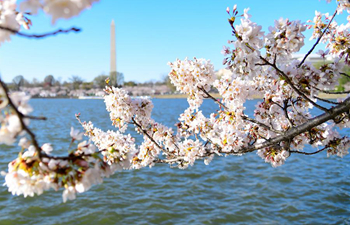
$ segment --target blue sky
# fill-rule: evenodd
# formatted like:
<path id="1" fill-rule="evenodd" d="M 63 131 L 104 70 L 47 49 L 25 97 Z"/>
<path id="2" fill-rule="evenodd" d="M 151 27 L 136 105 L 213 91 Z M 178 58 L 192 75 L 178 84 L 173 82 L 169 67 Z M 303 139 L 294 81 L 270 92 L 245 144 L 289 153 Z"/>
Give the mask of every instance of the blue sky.
<path id="1" fill-rule="evenodd" d="M 305 22 L 309 19 L 313 19 L 315 10 L 333 13 L 335 9 L 335 2 L 327 4 L 325 0 L 262 0 L 175 0 L 102 0 L 90 9 L 85 11 L 78 17 L 68 20 L 60 20 L 52 27 L 50 18 L 42 14 L 32 17 L 33 27 L 26 33 L 39 33 L 51 31 L 60 28 L 69 28 L 73 26 L 81 28 L 83 32 L 77 33 L 63 34 L 38 40 L 28 39 L 20 37 L 13 37 L 11 42 L 4 43 L 0 47 L 0 71 L 2 79 L 9 83 L 17 75 L 23 75 L 27 80 L 32 81 L 34 77 L 40 81 L 47 75 L 51 74 L 62 81 L 67 80 L 73 75 L 77 75 L 90 82 L 96 75 L 109 73 L 110 61 L 110 23 L 113 18 L 116 24 L 117 70 L 123 73 L 126 81 L 143 82 L 153 80 L 161 80 L 170 70 L 166 62 L 173 61 L 177 58 L 193 57 L 211 59 L 216 69 L 223 69 L 221 50 L 231 36 L 231 31 L 227 19 L 226 6 L 232 7 L 237 4 L 239 12 L 243 12 L 244 8 L 250 7 L 251 19 L 261 25 L 265 31 L 280 17 L 288 18 L 292 20 L 299 19 Z M 311 47 L 313 42 L 309 42 L 301 52 L 305 53 Z M 312 35 L 309 31 L 306 40 Z"/>

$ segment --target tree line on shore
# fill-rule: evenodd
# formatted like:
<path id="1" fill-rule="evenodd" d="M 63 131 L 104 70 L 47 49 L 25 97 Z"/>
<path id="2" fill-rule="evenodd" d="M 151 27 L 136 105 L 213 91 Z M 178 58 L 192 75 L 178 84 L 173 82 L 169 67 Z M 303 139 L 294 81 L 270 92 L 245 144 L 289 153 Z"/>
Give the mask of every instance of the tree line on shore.
<path id="1" fill-rule="evenodd" d="M 39 87 L 43 88 L 60 87 L 64 87 L 71 90 L 76 90 L 81 89 L 88 90 L 96 88 L 103 89 L 106 85 L 106 78 L 114 79 L 114 86 L 121 87 L 134 87 L 138 86 L 143 87 L 149 87 L 161 85 L 167 85 L 173 92 L 175 89 L 171 83 L 169 77 L 165 76 L 160 80 L 152 80 L 144 82 L 124 81 L 124 77 L 123 73 L 117 72 L 113 72 L 109 75 L 101 74 L 97 76 L 91 81 L 87 81 L 80 76 L 76 75 L 72 75 L 67 81 L 63 81 L 60 77 L 56 78 L 52 75 L 48 75 L 41 81 L 34 77 L 31 82 L 22 75 L 18 75 L 12 79 L 12 82 L 6 84 L 10 90 L 17 91 L 23 88 L 30 88 Z"/>

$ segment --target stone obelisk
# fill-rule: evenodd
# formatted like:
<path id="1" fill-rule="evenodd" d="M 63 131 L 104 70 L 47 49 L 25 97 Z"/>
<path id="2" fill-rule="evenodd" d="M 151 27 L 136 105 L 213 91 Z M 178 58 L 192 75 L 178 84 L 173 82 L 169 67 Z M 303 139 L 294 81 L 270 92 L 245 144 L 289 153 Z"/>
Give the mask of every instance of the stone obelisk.
<path id="1" fill-rule="evenodd" d="M 116 47 L 115 30 L 115 24 L 114 20 L 112 20 L 111 25 L 111 40 L 110 65 L 110 80 L 111 86 L 116 86 L 117 84 L 117 76 L 116 59 Z"/>

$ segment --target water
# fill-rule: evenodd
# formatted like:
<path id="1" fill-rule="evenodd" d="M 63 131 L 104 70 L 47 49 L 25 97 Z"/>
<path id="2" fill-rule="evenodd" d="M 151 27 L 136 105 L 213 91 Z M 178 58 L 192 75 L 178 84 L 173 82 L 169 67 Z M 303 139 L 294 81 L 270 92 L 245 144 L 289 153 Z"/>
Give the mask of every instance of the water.
<path id="1" fill-rule="evenodd" d="M 170 168 L 166 165 L 157 165 L 152 168 L 146 168 L 139 170 L 118 172 L 101 185 L 94 186 L 87 192 L 78 195 L 76 200 L 62 203 L 62 190 L 56 192 L 52 190 L 34 198 L 26 198 L 11 195 L 4 186 L 0 188 L 0 224 L 146 224 L 313 224 L 350 224 L 350 158 L 326 157 L 326 152 L 312 156 L 292 155 L 282 167 L 274 168 L 267 164 L 255 154 L 252 153 L 241 157 L 216 157 L 208 167 L 198 160 L 195 165 L 185 170 Z M 55 147 L 57 154 L 64 154 L 69 144 L 70 127 L 80 128 L 73 114 L 81 112 L 81 120 L 93 121 L 95 125 L 106 130 L 112 128 L 102 100 L 52 99 L 32 99 L 31 103 L 35 110 L 34 114 L 48 117 L 48 122 L 34 121 L 31 126 L 42 143 L 51 142 Z M 155 107 L 153 118 L 170 126 L 174 124 L 179 115 L 187 106 L 186 99 L 153 99 Z M 18 151 L 17 147 L 0 146 L 0 170 L 6 170 L 8 162 L 15 158 Z M 211 101 L 205 101 L 203 109 L 206 113 L 217 108 Z M 257 102 L 251 100 L 246 108 L 251 109 Z"/>

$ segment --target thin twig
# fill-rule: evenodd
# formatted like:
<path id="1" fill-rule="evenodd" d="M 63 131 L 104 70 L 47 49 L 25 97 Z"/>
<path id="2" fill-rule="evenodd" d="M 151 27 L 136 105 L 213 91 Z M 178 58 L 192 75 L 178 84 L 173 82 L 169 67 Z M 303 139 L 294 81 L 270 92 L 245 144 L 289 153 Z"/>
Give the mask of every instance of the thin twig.
<path id="1" fill-rule="evenodd" d="M 317 46 L 324 35 L 329 28 L 330 25 L 334 18 L 337 13 L 337 11 L 336 9 L 332 17 L 327 26 L 322 33 L 318 38 L 316 42 L 304 57 L 303 59 L 298 66 L 298 68 L 302 66 L 302 65 L 310 54 L 312 53 L 316 46 Z"/>
<path id="2" fill-rule="evenodd" d="M 333 91 L 323 90 L 319 89 L 319 91 L 327 94 L 349 94 L 350 92 L 350 91 L 335 91 L 331 90 Z"/>
<path id="3" fill-rule="evenodd" d="M 290 151 L 290 153 L 294 153 L 308 155 L 313 155 L 323 151 L 327 149 L 328 148 L 330 147 L 326 147 L 324 148 L 314 152 L 308 153 L 309 152 L 294 151 Z"/>
<path id="4" fill-rule="evenodd" d="M 142 131 L 142 133 L 146 135 L 157 147 L 165 152 L 166 152 L 151 136 L 144 130 L 140 124 L 138 124 L 136 120 L 132 117 L 132 120 L 135 125 Z"/>
<path id="5" fill-rule="evenodd" d="M 56 35 L 60 33 L 78 32 L 82 31 L 80 30 L 82 29 L 73 27 L 69 29 L 59 29 L 55 31 L 41 34 L 28 34 L 20 32 L 14 29 L 2 26 L 0 26 L 0 29 L 3 30 L 8 31 L 19 36 L 20 36 L 28 38 L 34 38 L 38 39 Z"/>
<path id="6" fill-rule="evenodd" d="M 218 104 L 227 111 L 228 111 L 228 108 L 218 100 L 208 93 L 204 88 L 200 87 L 197 88 L 206 94 L 208 96 L 206 97 L 211 99 Z"/>
<path id="7" fill-rule="evenodd" d="M 284 105 L 283 109 L 285 116 L 287 119 L 289 123 L 290 127 L 294 127 L 294 123 L 293 122 L 290 118 L 288 114 L 288 107 L 289 107 L 288 103 L 288 99 L 286 100 L 284 100 Z"/>
<path id="8" fill-rule="evenodd" d="M 13 109 L 19 120 L 21 125 L 22 130 L 26 131 L 31 138 L 31 141 L 35 149 L 38 154 L 39 158 L 41 158 L 42 154 L 42 152 L 41 148 L 40 148 L 35 135 L 24 122 L 24 118 L 22 113 L 20 112 L 19 111 L 9 96 L 7 87 L 0 78 L 0 84 L 1 88 L 3 88 L 5 95 L 6 99 L 7 98 L 9 106 Z"/>
<path id="9" fill-rule="evenodd" d="M 349 75 L 345 73 L 341 72 L 340 75 L 342 75 L 348 78 L 350 78 L 350 75 Z"/>
<path id="10" fill-rule="evenodd" d="M 328 94 L 349 94 L 350 92 L 350 91 L 342 91 L 330 90 L 326 90 L 320 89 L 315 86 L 310 86 L 313 88 L 321 92 Z"/>
<path id="11" fill-rule="evenodd" d="M 319 100 L 327 103 L 336 105 L 340 104 L 340 103 L 329 100 L 315 96 L 313 97 Z"/>
<path id="12" fill-rule="evenodd" d="M 38 117 L 36 116 L 24 115 L 22 114 L 24 118 L 26 118 L 36 120 L 47 120 L 47 118 L 42 116 Z"/>

